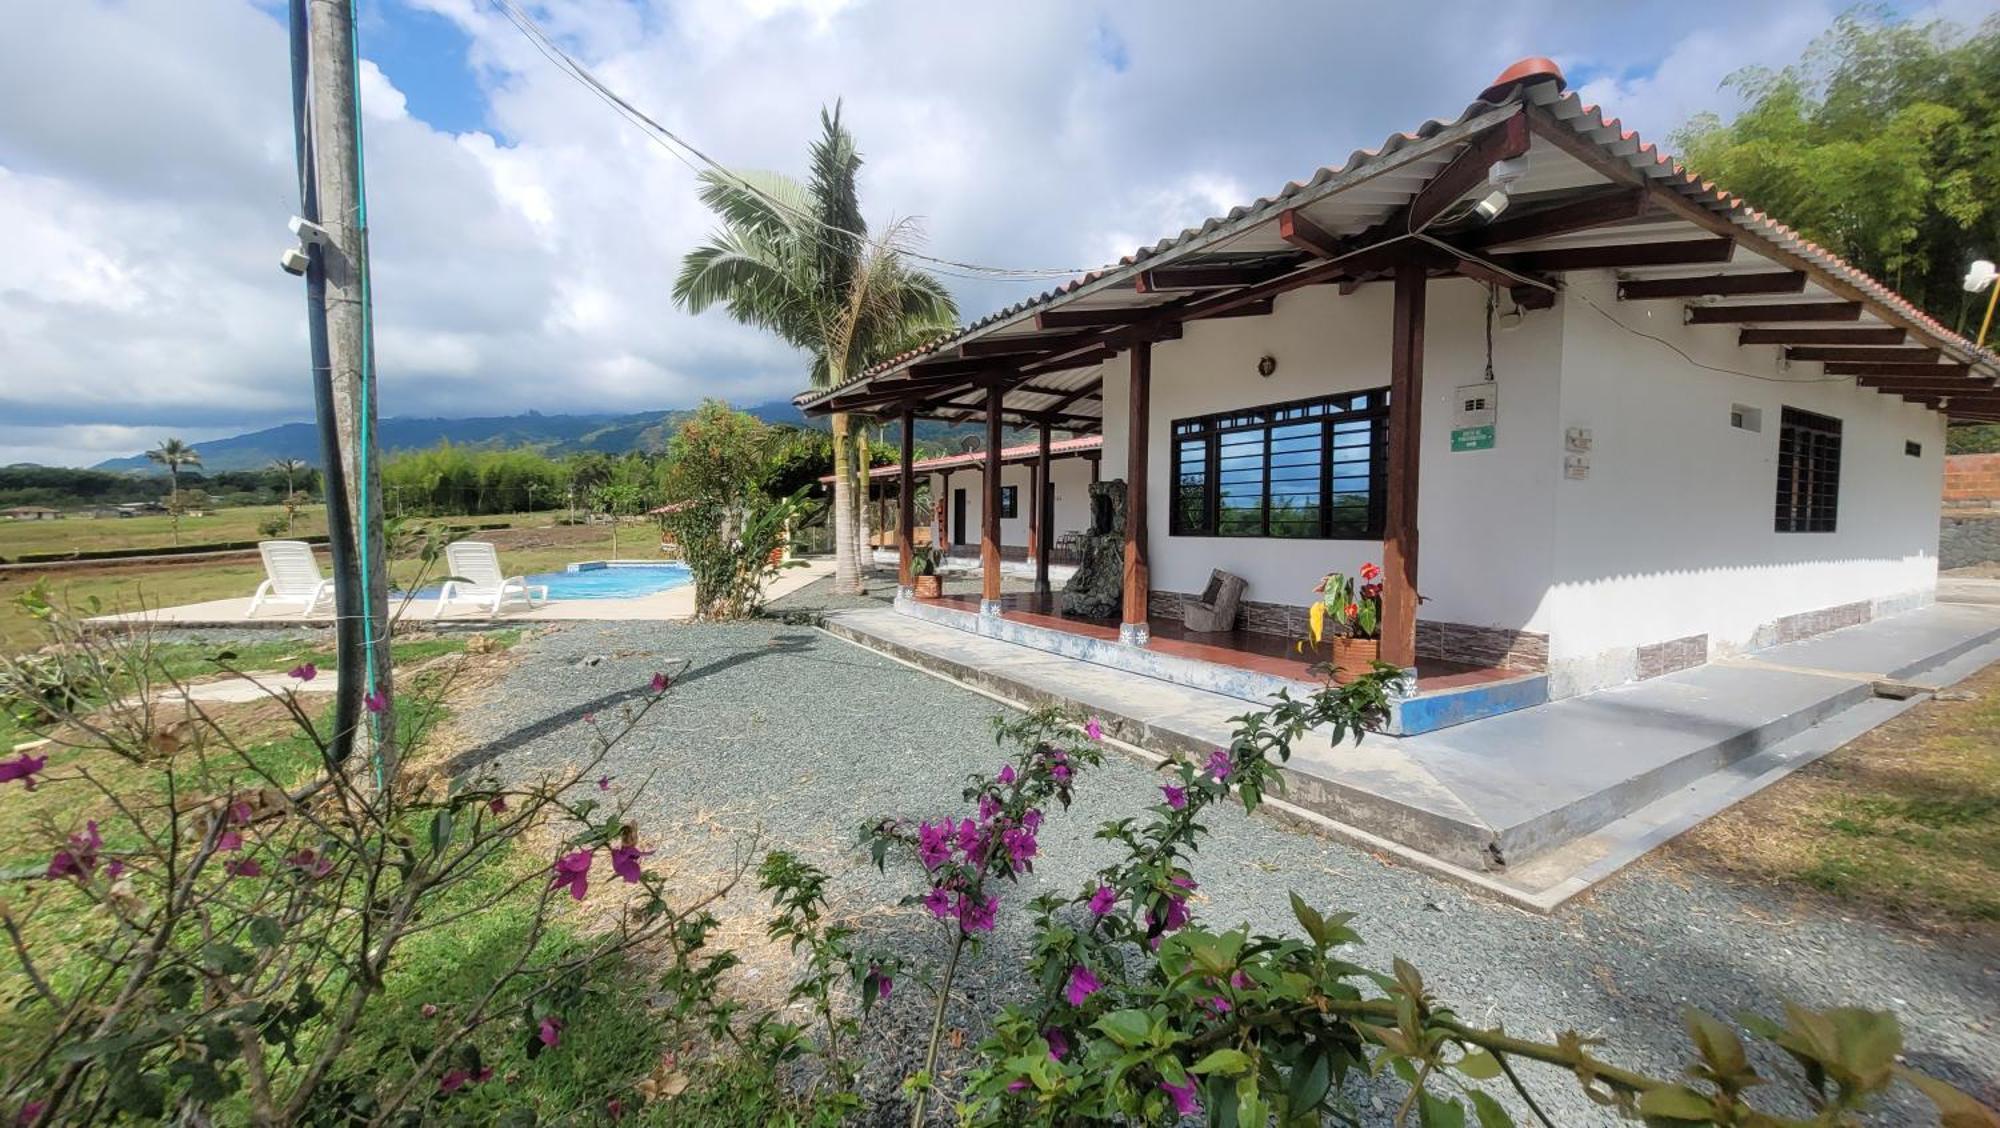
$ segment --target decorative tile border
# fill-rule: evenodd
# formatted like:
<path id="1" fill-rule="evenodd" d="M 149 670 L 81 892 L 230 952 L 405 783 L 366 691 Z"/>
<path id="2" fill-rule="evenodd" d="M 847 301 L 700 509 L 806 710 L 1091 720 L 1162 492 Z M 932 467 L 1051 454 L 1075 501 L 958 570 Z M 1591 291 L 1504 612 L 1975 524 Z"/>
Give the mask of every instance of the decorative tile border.
<path id="1" fill-rule="evenodd" d="M 1641 680 L 1705 664 L 1708 659 L 1708 637 L 1706 633 L 1642 646 L 1637 649 L 1636 677 Z"/>

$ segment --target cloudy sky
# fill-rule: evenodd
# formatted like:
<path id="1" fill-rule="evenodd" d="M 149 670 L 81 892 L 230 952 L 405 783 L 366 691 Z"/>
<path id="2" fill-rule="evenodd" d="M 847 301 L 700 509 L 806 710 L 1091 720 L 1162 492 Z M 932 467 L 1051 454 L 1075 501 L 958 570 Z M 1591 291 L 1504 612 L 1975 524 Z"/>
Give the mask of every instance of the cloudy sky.
<path id="1" fill-rule="evenodd" d="M 1433 116 L 1453 116 L 1513 59 L 1550 54 L 1587 96 L 1659 142 L 1692 112 L 1733 106 L 1720 81 L 1742 66 L 1791 62 L 1847 0 L 1689 0 L 1673 4 L 1520 0 L 1500 5 L 1352 2 L 896 3 L 837 0 L 549 0 L 528 5 L 539 21 L 612 86 L 729 165 L 800 172 L 820 106 L 840 97 L 867 159 L 861 190 L 871 222 L 920 217 L 933 254 L 985 264 L 1044 267 L 1101 264 Z M 301 284 L 275 266 L 296 202 L 283 0 L 1 0 L 11 31 L 0 43 L 0 460 L 79 464 L 138 451 L 171 433 L 197 441 L 311 416 Z M 800 357 L 716 312 L 690 318 L 668 297 L 677 259 L 709 230 L 689 169 L 553 67 L 485 0 L 361 0 L 365 118 L 382 414 L 394 416 L 641 410 L 685 405 L 711 394 L 750 404 L 791 395 L 802 382 Z M 976 316 L 1042 285 L 950 280 L 965 314 Z M 1916 18 L 1980 19 L 1997 0 L 1931 0 L 1903 5 Z"/>

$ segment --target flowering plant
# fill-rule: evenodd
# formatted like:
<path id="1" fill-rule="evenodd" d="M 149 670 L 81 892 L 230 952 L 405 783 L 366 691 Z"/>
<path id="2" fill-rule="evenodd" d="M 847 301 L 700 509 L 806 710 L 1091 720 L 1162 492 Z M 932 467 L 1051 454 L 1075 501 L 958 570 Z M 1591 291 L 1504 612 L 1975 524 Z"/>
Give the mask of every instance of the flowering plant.
<path id="1" fill-rule="evenodd" d="M 1335 635 L 1360 639 L 1378 638 L 1381 620 L 1383 586 L 1381 568 L 1371 562 L 1362 564 L 1357 578 L 1338 572 L 1328 573 L 1313 590 L 1321 598 L 1310 607 L 1309 615 L 1312 643 L 1318 644 L 1330 628 Z"/>

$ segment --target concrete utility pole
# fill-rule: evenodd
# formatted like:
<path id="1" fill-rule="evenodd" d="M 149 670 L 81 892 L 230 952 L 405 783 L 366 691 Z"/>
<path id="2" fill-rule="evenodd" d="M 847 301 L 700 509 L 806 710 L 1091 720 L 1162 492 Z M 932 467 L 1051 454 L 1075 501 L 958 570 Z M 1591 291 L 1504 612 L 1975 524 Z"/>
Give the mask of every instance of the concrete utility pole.
<path id="1" fill-rule="evenodd" d="M 341 653 L 341 677 L 359 679 L 367 700 L 353 747 L 365 756 L 372 752 L 382 782 L 394 779 L 397 762 L 390 653 L 388 581 L 379 453 L 375 448 L 376 408 L 364 182 L 353 0 L 293 0 L 293 17 L 306 22 L 309 174 L 316 191 L 316 220 L 328 236 L 309 252 L 308 288 L 316 271 L 322 280 L 325 347 L 331 393 L 331 417 L 347 511 L 353 517 L 348 552 L 335 554 L 336 582 L 352 593 L 340 613 L 358 620 L 358 629 L 341 632 L 343 651 L 355 644 L 359 654 Z"/>

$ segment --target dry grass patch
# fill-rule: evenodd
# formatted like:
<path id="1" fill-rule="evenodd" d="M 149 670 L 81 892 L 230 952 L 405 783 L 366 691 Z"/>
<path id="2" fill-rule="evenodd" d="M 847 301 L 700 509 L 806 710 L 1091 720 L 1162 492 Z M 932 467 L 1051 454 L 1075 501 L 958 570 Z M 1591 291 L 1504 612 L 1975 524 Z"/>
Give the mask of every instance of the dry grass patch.
<path id="1" fill-rule="evenodd" d="M 1929 700 L 1683 836 L 1662 853 L 1664 863 L 1688 869 L 1711 871 L 1833 898 L 1847 908 L 1875 912 L 1924 930 L 1989 932 L 2000 919 L 2000 663 L 1953 688 L 1950 700 Z"/>

